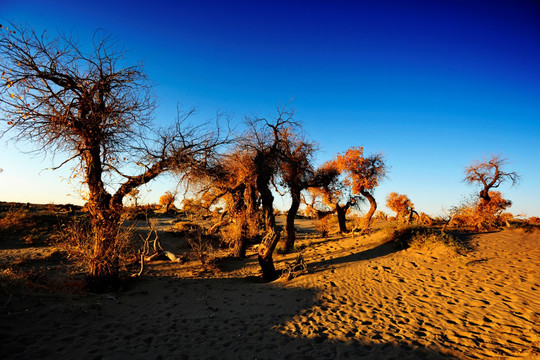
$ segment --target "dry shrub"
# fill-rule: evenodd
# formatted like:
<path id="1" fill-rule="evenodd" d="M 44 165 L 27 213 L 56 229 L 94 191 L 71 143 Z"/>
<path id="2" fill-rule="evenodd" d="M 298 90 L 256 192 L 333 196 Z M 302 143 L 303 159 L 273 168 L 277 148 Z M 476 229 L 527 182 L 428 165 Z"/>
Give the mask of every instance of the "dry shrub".
<path id="1" fill-rule="evenodd" d="M 152 215 L 154 212 L 153 206 L 149 205 L 145 205 L 141 206 L 123 206 L 122 220 L 144 220 L 148 218 L 148 216 Z"/>
<path id="2" fill-rule="evenodd" d="M 530 217 L 527 221 L 528 224 L 531 225 L 540 225 L 540 218 L 538 217 Z"/>
<path id="3" fill-rule="evenodd" d="M 387 227 L 383 229 L 387 241 L 395 243 L 398 248 L 403 249 L 411 248 L 418 249 L 427 249 L 439 246 L 447 247 L 449 250 L 458 254 L 464 254 L 471 250 L 470 245 L 465 241 L 451 234 L 436 230 L 426 227 L 414 225 L 398 225 L 400 226 Z"/>
<path id="4" fill-rule="evenodd" d="M 374 216 L 375 219 L 380 220 L 384 220 L 384 221 L 388 220 L 388 215 L 382 211 L 377 211 Z"/>
<path id="5" fill-rule="evenodd" d="M 94 248 L 96 241 L 102 237 L 99 230 L 93 230 L 89 218 L 85 216 L 75 218 L 69 223 L 64 225 L 61 232 L 56 235 L 54 239 L 54 243 L 56 247 L 68 253 L 68 257 L 72 260 L 81 271 L 88 271 L 94 254 Z M 133 227 L 120 226 L 114 244 L 111 245 L 107 255 L 113 258 L 118 257 L 124 265 L 135 257 L 137 249 Z"/>
<path id="6" fill-rule="evenodd" d="M 505 213 L 504 210 L 511 206 L 511 201 L 502 198 L 501 193 L 496 191 L 489 192 L 491 200 L 488 202 L 482 199 L 474 197 L 464 200 L 459 206 L 455 207 L 450 210 L 452 217 L 451 223 L 459 227 L 472 227 L 477 231 L 486 231 L 494 229 L 507 223 L 513 216 L 509 213 Z"/>
<path id="7" fill-rule="evenodd" d="M 183 238 L 188 242 L 196 258 L 201 261 L 202 266 L 206 271 L 215 269 L 216 253 L 221 244 L 217 236 L 207 235 L 207 230 L 199 224 L 194 222 L 187 222 L 183 221 L 175 224 L 172 229 L 174 233 Z"/>
<path id="8" fill-rule="evenodd" d="M 20 239 L 27 244 L 46 243 L 50 240 L 51 235 L 58 230 L 60 216 L 46 211 L 32 211 L 28 209 L 21 208 L 17 209 L 9 209 L 0 220 L 0 233 L 4 239 Z"/>
<path id="9" fill-rule="evenodd" d="M 326 239 L 329 235 L 331 226 L 329 216 L 327 216 L 316 220 L 314 225 L 317 231 L 318 232 Z"/>
<path id="10" fill-rule="evenodd" d="M 180 222 L 175 223 L 172 229 L 178 236 L 185 237 L 185 238 L 197 235 L 197 234 L 201 234 L 206 231 L 205 230 L 200 224 L 193 222 L 180 221 Z"/>

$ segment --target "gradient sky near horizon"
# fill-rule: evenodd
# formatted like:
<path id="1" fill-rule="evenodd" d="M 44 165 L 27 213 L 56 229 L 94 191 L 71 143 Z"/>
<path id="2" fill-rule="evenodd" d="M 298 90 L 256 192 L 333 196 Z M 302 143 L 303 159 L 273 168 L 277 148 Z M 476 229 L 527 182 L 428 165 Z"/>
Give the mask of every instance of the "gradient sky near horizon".
<path id="1" fill-rule="evenodd" d="M 148 76 L 156 85 L 154 91 L 159 103 L 155 121 L 164 124 L 174 119 L 177 105 L 198 108 L 198 121 L 210 120 L 218 110 L 231 114 L 237 123 L 246 115 L 273 116 L 278 105 L 292 101 L 296 119 L 302 121 L 310 138 L 320 145 L 316 163 L 321 163 L 352 146 L 364 146 L 365 153 L 383 152 L 390 167 L 389 176 L 374 193 L 382 211 L 386 195 L 393 191 L 407 194 L 418 210 L 434 215 L 459 203 L 463 196 L 477 192 L 477 188 L 463 184 L 464 169 L 471 161 L 493 153 L 501 154 L 509 160 L 508 169 L 517 171 L 523 179 L 517 187 L 503 185 L 499 190 L 513 202 L 511 213 L 540 217 L 540 2 L 534 1 L 249 1 L 57 1 L 0 1 L 0 23 L 24 24 L 36 30 L 74 34 L 82 44 L 89 43 L 96 30 L 103 29 L 127 49 L 128 63 L 142 62 Z M 4 139 L 0 141 L 0 201 L 78 203 L 71 186 L 59 178 L 67 176 L 67 171 L 43 170 L 62 160 L 29 156 Z M 166 176 L 148 186 L 153 190 L 143 199 L 155 202 L 164 191 L 174 189 L 174 179 Z M 288 201 L 278 199 L 275 206 L 284 207 Z"/>

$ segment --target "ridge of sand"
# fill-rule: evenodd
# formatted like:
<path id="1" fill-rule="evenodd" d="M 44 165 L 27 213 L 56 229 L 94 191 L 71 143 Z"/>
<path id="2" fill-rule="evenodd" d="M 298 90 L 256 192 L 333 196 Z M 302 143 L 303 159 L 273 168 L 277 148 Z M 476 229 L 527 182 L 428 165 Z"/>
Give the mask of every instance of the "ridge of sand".
<path id="1" fill-rule="evenodd" d="M 474 236 L 477 249 L 471 258 L 456 258 L 438 249 L 423 252 L 415 250 L 399 251 L 376 236 L 300 240 L 307 246 L 302 252 L 310 271 L 288 282 L 282 279 L 270 284 L 257 283 L 251 276 L 257 273 L 256 259 L 251 255 L 243 269 L 224 274 L 225 278 L 177 278 L 186 266 L 164 262 L 156 265 L 155 271 L 166 270 L 167 277 L 150 277 L 127 292 L 117 294 L 76 296 L 60 301 L 55 298 L 9 298 L 0 293 L 0 337 L 0 358 L 7 359 L 51 358 L 58 359 L 325 359 L 438 359 L 537 358 L 540 341 L 539 331 L 540 315 L 540 232 L 526 233 L 522 229 Z M 297 255 L 276 256 L 277 267 L 281 267 Z"/>

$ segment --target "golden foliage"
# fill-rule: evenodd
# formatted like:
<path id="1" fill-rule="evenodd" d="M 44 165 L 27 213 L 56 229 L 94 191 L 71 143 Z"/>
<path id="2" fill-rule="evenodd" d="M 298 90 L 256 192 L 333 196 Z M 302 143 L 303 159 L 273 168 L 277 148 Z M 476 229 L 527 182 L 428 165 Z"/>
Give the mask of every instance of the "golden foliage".
<path id="1" fill-rule="evenodd" d="M 414 211 L 414 205 L 408 197 L 404 194 L 400 194 L 393 192 L 387 196 L 386 201 L 387 199 L 386 206 L 396 213 L 396 218 L 403 220 L 410 214 L 413 209 Z"/>
<path id="2" fill-rule="evenodd" d="M 164 208 L 168 211 L 173 203 L 174 203 L 175 199 L 176 198 L 174 194 L 169 191 L 168 190 L 165 194 L 160 197 L 159 202 Z"/>
<path id="3" fill-rule="evenodd" d="M 347 174 L 347 178 L 343 181 L 346 185 L 351 186 L 354 194 L 359 194 L 365 190 L 370 190 L 378 186 L 380 181 L 386 176 L 386 166 L 382 154 L 376 154 L 364 158 L 363 147 L 351 147 L 343 154 L 337 154 L 335 161 L 335 166 L 339 171 Z"/>
<path id="4" fill-rule="evenodd" d="M 490 202 L 486 201 L 482 198 L 466 201 L 459 206 L 452 209 L 452 223 L 458 226 L 466 226 L 473 227 L 478 231 L 487 230 L 492 229 L 505 223 L 512 217 L 512 215 L 503 211 L 512 205 L 511 201 L 504 199 L 499 191 L 489 191 Z"/>

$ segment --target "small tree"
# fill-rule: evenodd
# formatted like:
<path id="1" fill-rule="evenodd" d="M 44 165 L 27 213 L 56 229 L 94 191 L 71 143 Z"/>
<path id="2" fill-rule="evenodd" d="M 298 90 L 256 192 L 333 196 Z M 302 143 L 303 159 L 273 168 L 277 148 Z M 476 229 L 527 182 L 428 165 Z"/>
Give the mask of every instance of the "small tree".
<path id="1" fill-rule="evenodd" d="M 395 192 L 391 192 L 387 197 L 386 206 L 393 211 L 396 212 L 396 218 L 404 221 L 406 220 L 411 221 L 414 213 L 416 213 L 414 209 L 414 205 L 411 200 L 406 196 L 408 195 L 400 194 Z"/>
<path id="2" fill-rule="evenodd" d="M 471 165 L 466 168 L 464 181 L 469 184 L 477 184 L 481 186 L 481 190 L 479 195 L 482 200 L 486 202 L 491 202 L 490 189 L 497 188 L 504 182 L 510 181 L 512 186 L 516 185 L 519 181 L 520 177 L 516 172 L 509 172 L 504 170 L 503 167 L 507 164 L 507 160 L 498 155 L 491 155 L 490 157 L 481 161 L 474 160 Z"/>
<path id="3" fill-rule="evenodd" d="M 369 227 L 373 215 L 377 208 L 377 204 L 373 195 L 374 188 L 378 186 L 381 181 L 386 175 L 386 166 L 382 154 L 375 154 L 365 158 L 363 152 L 363 147 L 352 147 L 343 154 L 338 154 L 335 161 L 338 169 L 346 175 L 345 184 L 351 186 L 353 195 L 361 195 L 367 199 L 370 204 L 370 208 L 365 217 L 365 226 Z"/>
<path id="4" fill-rule="evenodd" d="M 312 199 L 312 204 L 308 206 L 313 208 L 316 213 L 319 220 L 322 220 L 331 214 L 336 213 L 340 232 L 347 232 L 346 219 L 346 215 L 350 208 L 357 206 L 361 199 L 360 197 L 353 194 L 350 186 L 340 177 L 341 173 L 335 161 L 333 160 L 325 163 L 316 170 L 312 184 L 309 189 Z"/>
<path id="5" fill-rule="evenodd" d="M 176 194 L 174 194 L 169 191 L 167 191 L 160 197 L 159 202 L 165 210 L 166 215 L 170 212 L 171 206 L 173 206 L 174 202 L 176 199 Z"/>

